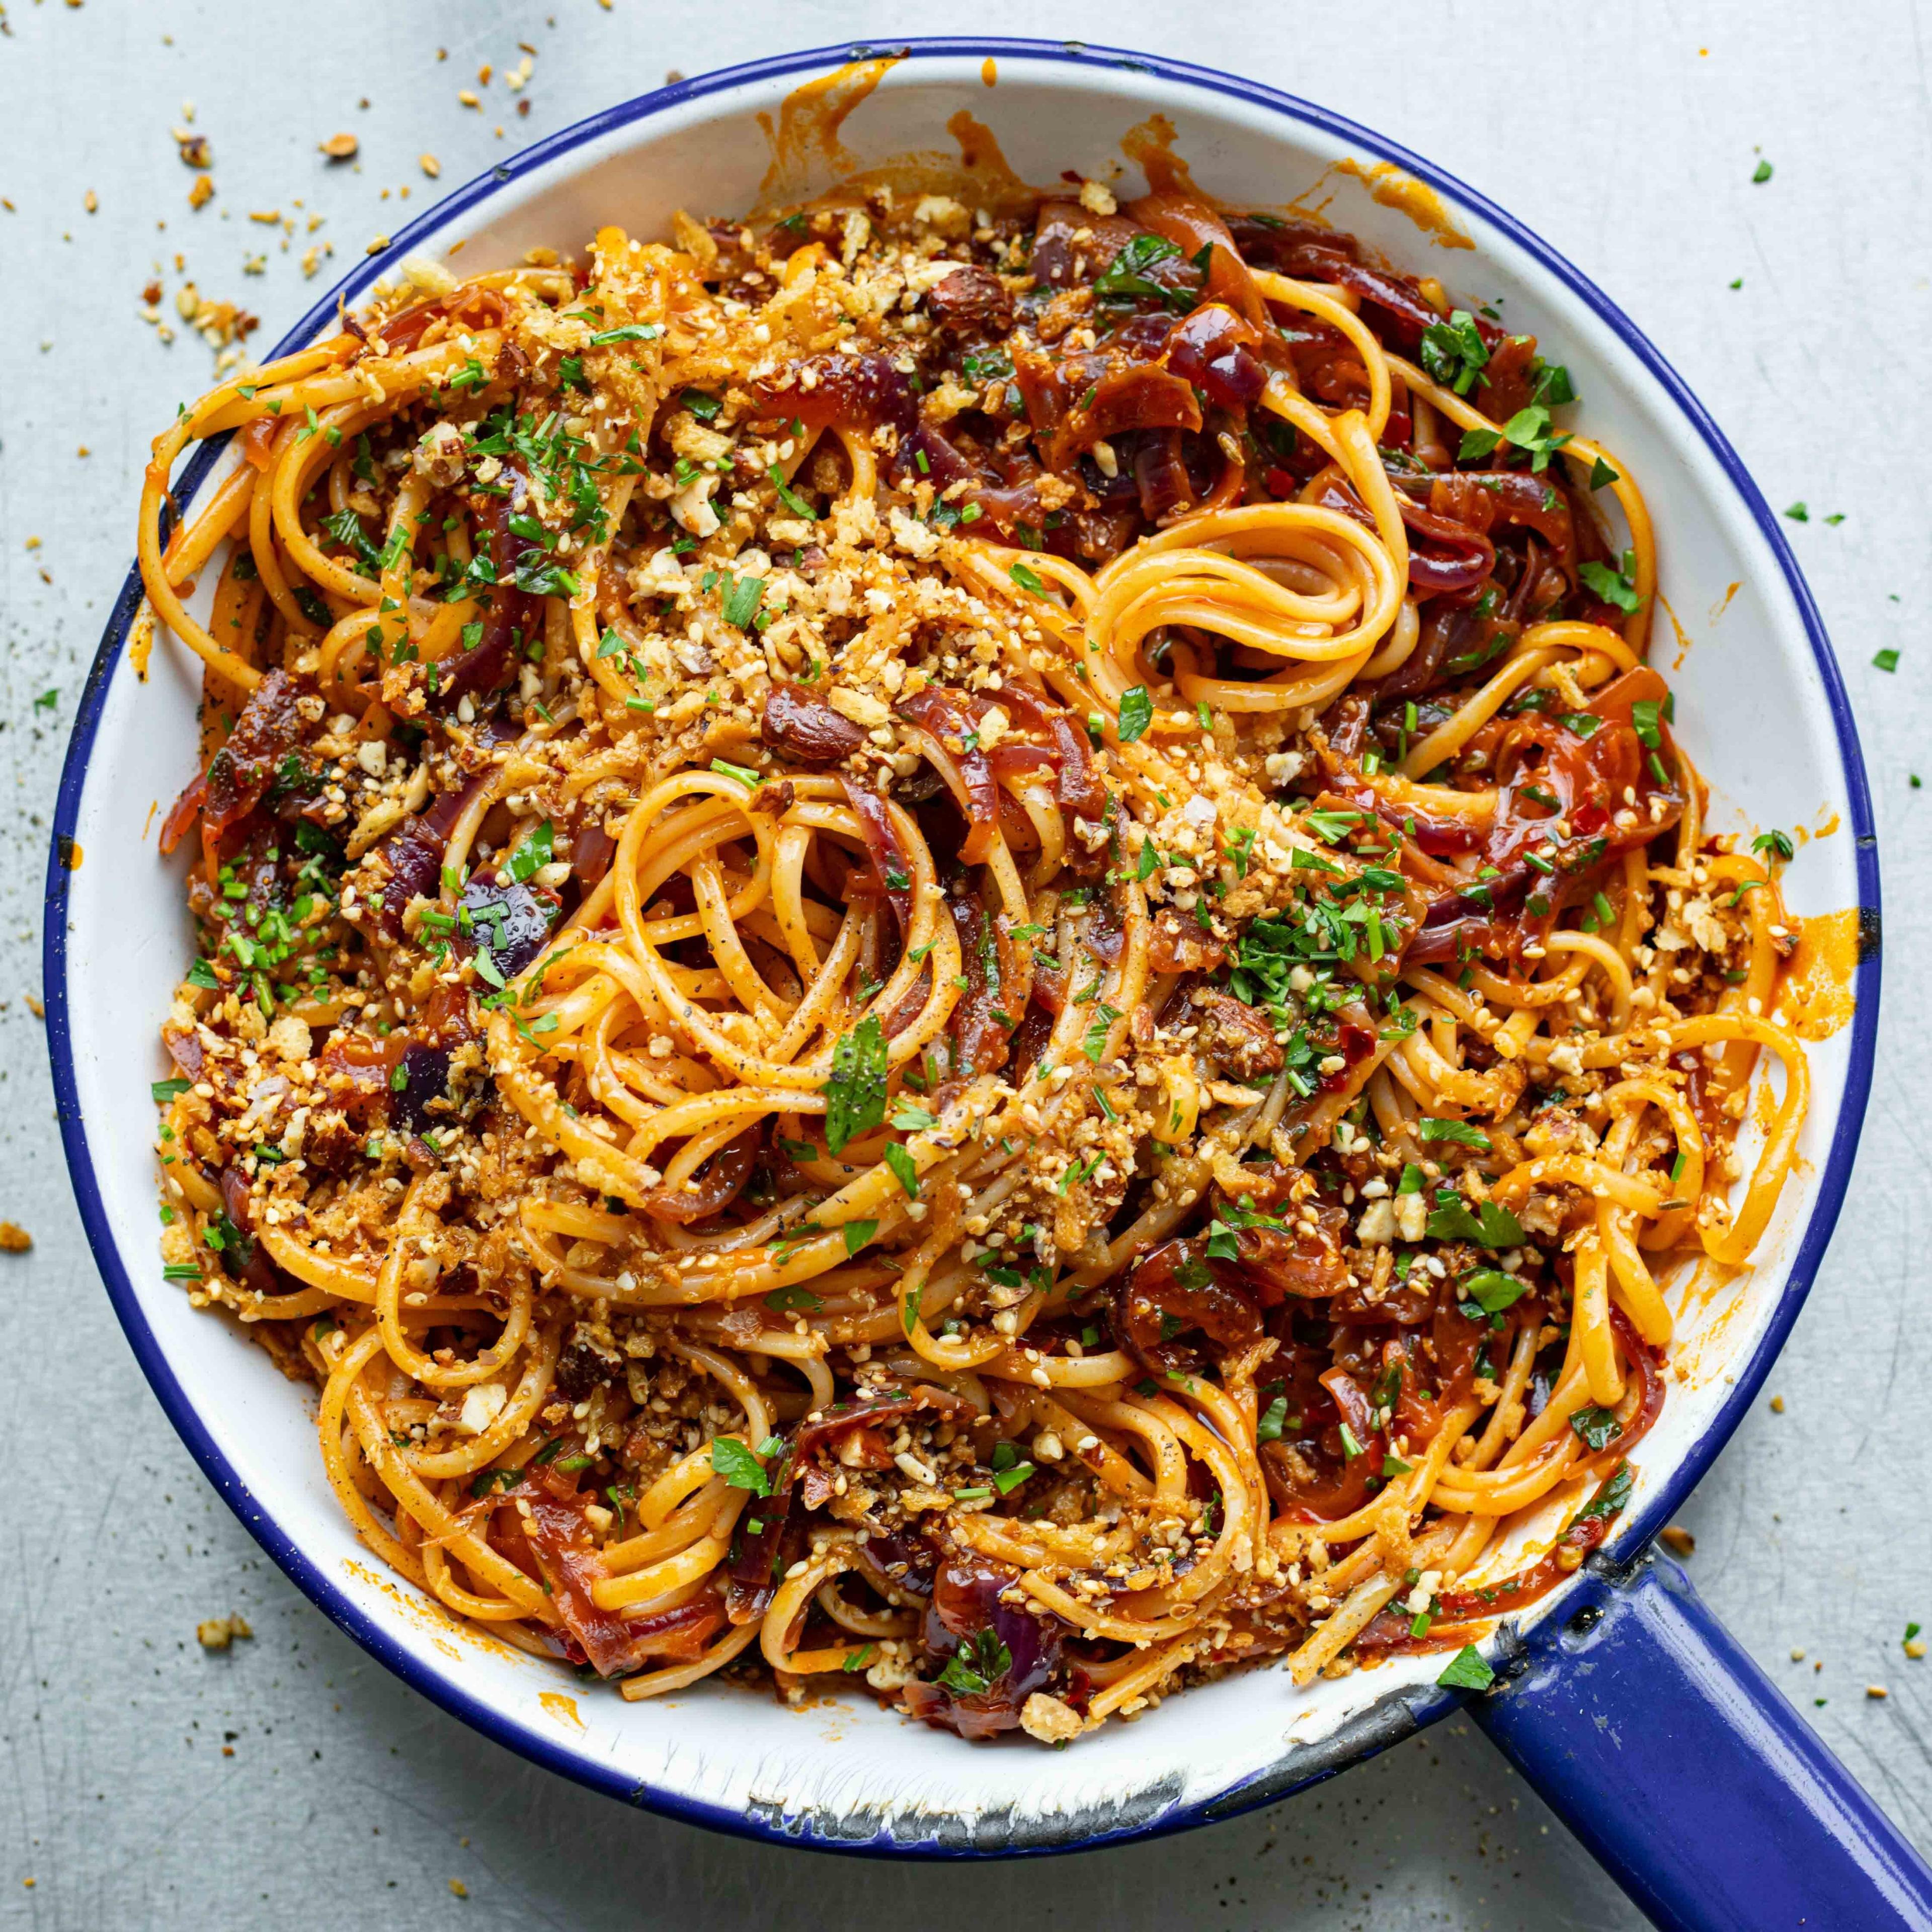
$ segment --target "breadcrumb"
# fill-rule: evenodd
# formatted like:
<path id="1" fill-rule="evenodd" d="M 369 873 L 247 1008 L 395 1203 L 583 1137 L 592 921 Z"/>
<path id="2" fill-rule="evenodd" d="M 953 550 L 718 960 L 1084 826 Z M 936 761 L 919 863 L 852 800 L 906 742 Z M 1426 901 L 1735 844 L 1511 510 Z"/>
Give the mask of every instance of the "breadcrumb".
<path id="1" fill-rule="evenodd" d="M 224 1617 L 205 1620 L 196 1625 L 196 1639 L 203 1648 L 210 1651 L 227 1650 L 236 1639 L 253 1639 L 254 1631 L 245 1619 L 237 1613 Z"/>

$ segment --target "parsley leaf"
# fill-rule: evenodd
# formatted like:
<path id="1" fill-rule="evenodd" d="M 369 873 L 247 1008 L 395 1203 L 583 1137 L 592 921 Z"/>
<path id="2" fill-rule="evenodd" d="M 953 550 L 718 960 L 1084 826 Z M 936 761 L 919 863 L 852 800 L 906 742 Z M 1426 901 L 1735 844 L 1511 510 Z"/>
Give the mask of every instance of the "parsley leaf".
<path id="1" fill-rule="evenodd" d="M 838 1156 L 851 1139 L 882 1124 L 884 1118 L 887 1076 L 886 1048 L 878 1018 L 870 1015 L 839 1040 L 834 1051 L 832 1074 L 826 1086 L 826 1138 L 830 1152 Z"/>
<path id="2" fill-rule="evenodd" d="M 1149 278 L 1144 272 L 1160 262 L 1180 256 L 1182 251 L 1176 243 L 1154 234 L 1142 233 L 1132 236 L 1092 285 L 1096 298 L 1129 299 L 1137 297 L 1152 297 L 1164 300 L 1179 293 Z"/>
<path id="3" fill-rule="evenodd" d="M 724 1477 L 729 1486 L 762 1497 L 770 1494 L 770 1478 L 753 1452 L 742 1443 L 731 1437 L 718 1437 L 711 1444 L 711 1465 L 716 1472 Z"/>
<path id="4" fill-rule="evenodd" d="M 1473 1211 L 1469 1203 L 1456 1193 L 1444 1191 L 1436 1195 L 1436 1204 L 1427 1218 L 1426 1232 L 1437 1240 L 1460 1240 L 1493 1250 L 1502 1250 L 1521 1244 L 1524 1230 L 1514 1215 L 1492 1201 L 1483 1201 Z"/>
<path id="5" fill-rule="evenodd" d="M 1150 696 L 1144 686 L 1136 686 L 1124 693 L 1120 700 L 1118 736 L 1123 744 L 1137 741 L 1144 736 L 1152 722 L 1154 708 Z"/>
<path id="6" fill-rule="evenodd" d="M 1634 1473 L 1628 1461 L 1624 1461 L 1592 1502 L 1579 1511 L 1577 1520 L 1611 1517 L 1622 1512 L 1634 1486 Z"/>
<path id="7" fill-rule="evenodd" d="M 765 1305 L 776 1312 L 814 1312 L 824 1305 L 820 1298 L 800 1286 L 792 1286 L 772 1291 L 763 1298 Z M 806 1231 L 810 1233 L 821 1232 L 814 1228 Z"/>
<path id="8" fill-rule="evenodd" d="M 967 352 L 962 358 L 962 370 L 968 386 L 982 388 L 988 382 L 1012 377 L 1015 372 L 1010 357 L 1003 348 L 994 347 Z"/>
<path id="9" fill-rule="evenodd" d="M 1459 1286 L 1461 1292 L 1486 1314 L 1496 1315 L 1510 1306 L 1528 1291 L 1528 1283 L 1495 1268 L 1478 1268 L 1463 1277 Z"/>
<path id="10" fill-rule="evenodd" d="M 526 882 L 541 868 L 553 862 L 553 829 L 550 821 L 544 820 L 526 835 L 512 854 L 505 868 L 511 878 L 518 883 Z"/>
<path id="11" fill-rule="evenodd" d="M 1617 571 L 1600 562 L 1589 562 L 1579 566 L 1579 574 L 1586 584 L 1600 599 L 1629 613 L 1640 609 L 1642 600 L 1628 571 Z"/>
<path id="12" fill-rule="evenodd" d="M 920 1191 L 920 1177 L 916 1164 L 908 1150 L 899 1142 L 888 1142 L 884 1151 L 884 1160 L 909 1199 L 917 1199 Z"/>
<path id="13" fill-rule="evenodd" d="M 1600 1450 L 1623 1432 L 1613 1412 L 1608 1408 L 1598 1406 L 1583 1408 L 1572 1413 L 1569 1424 L 1580 1440 L 1592 1450 Z"/>
<path id="14" fill-rule="evenodd" d="M 961 1696 L 983 1694 L 1011 1669 L 1011 1652 L 990 1628 L 982 1628 L 961 1642 L 936 1681 L 941 1687 Z"/>
<path id="15" fill-rule="evenodd" d="M 1442 1687 L 1478 1690 L 1488 1690 L 1495 1682 L 1495 1673 L 1473 1646 L 1466 1646 L 1446 1666 L 1436 1682 Z"/>
<path id="16" fill-rule="evenodd" d="M 1466 310 L 1456 309 L 1446 322 L 1436 322 L 1423 330 L 1420 355 L 1424 369 L 1432 379 L 1466 397 L 1490 357 L 1473 315 Z"/>
<path id="17" fill-rule="evenodd" d="M 1488 1136 L 1468 1122 L 1424 1117 L 1416 1123 L 1420 1138 L 1425 1142 L 1450 1142 L 1465 1144 L 1480 1150 L 1488 1150 L 1492 1144 Z"/>

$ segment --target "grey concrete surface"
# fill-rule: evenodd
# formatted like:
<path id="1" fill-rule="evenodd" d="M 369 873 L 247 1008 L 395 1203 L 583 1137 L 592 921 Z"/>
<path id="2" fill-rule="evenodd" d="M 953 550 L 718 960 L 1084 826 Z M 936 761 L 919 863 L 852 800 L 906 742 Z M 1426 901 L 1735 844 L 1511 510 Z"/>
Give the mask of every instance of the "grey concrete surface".
<path id="1" fill-rule="evenodd" d="M 1155 1845 L 1015 1868 L 869 1866 L 736 1844 L 625 1810 L 527 1767 L 405 1690 L 326 1624 L 218 1504 L 172 1435 L 119 1335 L 85 1248 L 58 1152 L 37 994 L 45 833 L 71 706 L 127 554 L 146 440 L 210 375 L 211 352 L 175 314 L 182 281 L 259 312 L 271 342 L 368 240 L 434 197 L 416 158 L 436 154 L 445 183 L 665 75 L 853 36 L 966 29 L 1074 35 L 1215 62 L 1327 102 L 1427 154 L 1524 218 L 1621 298 L 1708 403 L 1776 503 L 1810 506 L 1791 533 L 1836 638 L 1871 766 L 1888 896 L 1885 1042 L 1864 1149 L 1838 1237 L 1774 1382 L 1786 1407 L 1750 1418 L 1687 1510 L 1697 1583 L 1907 1831 L 1932 1845 L 1931 1665 L 1900 1654 L 1907 1620 L 1932 1623 L 1926 1252 L 1932 1040 L 1920 1022 L 1929 801 L 1909 775 L 1932 770 L 1924 355 L 1932 333 L 1931 161 L 1923 0 L 1728 0 L 1596 7 L 1392 0 L 1371 10 L 1279 0 L 1209 10 L 1138 1 L 942 7 L 768 0 L 8 0 L 0 14 L 0 785 L 14 816 L 0 849 L 0 1214 L 32 1232 L 30 1256 L 0 1255 L 0 1925 L 62 1928 L 529 1925 L 574 1928 L 1032 1924 L 1623 1928 L 1636 1916 L 1478 1734 L 1451 1724 L 1299 1799 L 1239 1822 Z M 213 148 L 216 200 L 194 214 L 173 138 L 190 103 Z M 196 1621 L 238 1610 L 256 1634 L 220 1655 L 196 1644 Z M 360 136 L 359 161 L 328 168 L 316 144 L 340 129 Z M 138 314 L 152 278 L 176 338 L 165 346 Z M 304 249 L 332 241 L 336 262 L 304 281 Z M 523 41 L 536 52 L 521 96 L 505 91 Z M 474 110 L 458 99 L 487 61 L 498 70 Z"/>

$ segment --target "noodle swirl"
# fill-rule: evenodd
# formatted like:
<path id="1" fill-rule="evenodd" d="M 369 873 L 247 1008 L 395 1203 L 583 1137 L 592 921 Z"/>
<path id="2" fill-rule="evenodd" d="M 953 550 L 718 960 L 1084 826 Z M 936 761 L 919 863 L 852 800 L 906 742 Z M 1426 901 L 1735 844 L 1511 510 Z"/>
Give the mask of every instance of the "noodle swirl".
<path id="1" fill-rule="evenodd" d="M 166 818 L 163 851 L 196 838 L 188 895 L 202 949 L 164 1031 L 177 1072 L 160 1087 L 166 1268 L 314 1384 L 327 1479 L 359 1537 L 453 1616 L 650 1697 L 715 1673 L 852 1676 L 933 1725 L 1060 1741 L 1234 1666 L 1285 1654 L 1296 1681 L 1469 1636 L 1561 1580 L 1615 1522 L 1661 1396 L 1682 1274 L 1742 1269 L 1771 1229 L 1808 1104 L 1805 1058 L 1776 1008 L 1792 934 L 1776 877 L 1790 842 L 1717 840 L 1646 647 L 1658 565 L 1642 495 L 1614 457 L 1555 422 L 1570 381 L 1516 338 L 1333 234 L 1160 194 L 1124 208 L 1096 186 L 979 226 L 948 198 L 815 205 L 760 230 L 677 218 L 673 244 L 601 230 L 582 263 L 398 285 L 338 336 L 218 387 L 157 440 L 140 505 L 140 560 L 153 613 L 207 668 L 203 768 Z M 190 441 L 236 430 L 243 458 L 170 534 L 169 478 Z"/>

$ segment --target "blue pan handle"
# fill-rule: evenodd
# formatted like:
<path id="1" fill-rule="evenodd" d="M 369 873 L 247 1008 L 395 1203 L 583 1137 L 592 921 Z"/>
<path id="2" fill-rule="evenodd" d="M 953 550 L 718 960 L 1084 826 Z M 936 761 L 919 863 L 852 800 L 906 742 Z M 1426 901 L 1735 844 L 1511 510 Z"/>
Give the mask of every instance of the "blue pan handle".
<path id="1" fill-rule="evenodd" d="M 1932 1928 L 1932 1870 L 1699 1598 L 1681 1567 L 1654 1552 L 1625 1571 L 1594 1569 L 1576 1588 L 1567 1615 L 1532 1632 L 1508 1679 L 1472 1706 L 1472 1715 L 1658 1927 L 1666 1932 L 1745 1932 L 1809 1927 L 1816 1932 L 1882 1932 Z"/>

